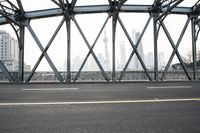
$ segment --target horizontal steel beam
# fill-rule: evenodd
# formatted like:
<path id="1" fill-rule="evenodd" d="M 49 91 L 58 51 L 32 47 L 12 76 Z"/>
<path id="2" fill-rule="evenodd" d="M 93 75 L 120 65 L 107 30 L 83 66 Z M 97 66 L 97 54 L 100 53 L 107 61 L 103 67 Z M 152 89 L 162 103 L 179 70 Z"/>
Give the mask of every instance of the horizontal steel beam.
<path id="1" fill-rule="evenodd" d="M 62 16 L 64 13 L 64 11 L 60 8 L 52 8 L 54 9 L 49 9 L 33 11 L 29 11 L 24 13 L 24 19 L 38 19 L 42 18 L 58 16 Z M 95 13 L 107 13 L 111 12 L 111 10 L 110 5 L 93 5 L 91 6 L 75 6 L 73 11 L 75 15 L 76 14 L 80 14 Z M 131 12 L 142 13 L 146 13 L 153 12 L 153 6 L 151 5 L 123 5 L 120 10 L 120 12 Z M 192 8 L 190 7 L 176 7 L 169 13 L 174 14 L 189 14 L 193 12 Z M 5 24 L 9 23 L 8 22 L 2 15 L 0 18 L 0 25 Z M 161 12 L 165 12 L 167 9 L 168 8 L 163 8 Z M 17 20 L 14 16 L 10 16 L 11 19 Z"/>

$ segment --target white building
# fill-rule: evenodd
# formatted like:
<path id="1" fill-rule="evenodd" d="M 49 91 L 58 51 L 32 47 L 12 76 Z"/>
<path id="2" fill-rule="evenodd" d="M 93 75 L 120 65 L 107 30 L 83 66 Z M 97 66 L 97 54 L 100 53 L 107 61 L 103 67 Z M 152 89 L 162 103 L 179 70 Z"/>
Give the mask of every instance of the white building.
<path id="1" fill-rule="evenodd" d="M 153 70 L 154 66 L 154 59 L 153 52 L 148 52 L 146 55 L 145 61 L 147 69 L 152 70 Z"/>
<path id="2" fill-rule="evenodd" d="M 159 52 L 158 61 L 159 65 L 159 69 L 164 69 L 164 68 L 166 64 L 164 54 L 164 52 Z"/>
<path id="3" fill-rule="evenodd" d="M 120 41 L 119 43 L 120 47 L 120 59 L 119 68 L 120 70 L 123 69 L 124 65 L 125 67 L 126 61 L 126 52 L 125 45 L 124 41 Z"/>
<path id="4" fill-rule="evenodd" d="M 4 64 L 8 70 L 9 71 L 17 71 L 18 69 L 18 54 L 19 52 L 18 48 L 18 44 L 17 40 L 12 37 L 11 36 L 10 34 L 5 31 L 0 31 L 0 59 Z"/>
<path id="5" fill-rule="evenodd" d="M 15 38 L 11 37 L 11 35 L 5 31 L 1 31 L 0 29 L 0 60 L 4 63 L 5 67 L 9 70 L 8 71 L 12 72 L 14 71 L 18 71 L 18 63 L 19 53 L 18 42 Z M 29 65 L 24 64 L 24 71 L 29 71 L 31 70 L 31 66 Z"/>

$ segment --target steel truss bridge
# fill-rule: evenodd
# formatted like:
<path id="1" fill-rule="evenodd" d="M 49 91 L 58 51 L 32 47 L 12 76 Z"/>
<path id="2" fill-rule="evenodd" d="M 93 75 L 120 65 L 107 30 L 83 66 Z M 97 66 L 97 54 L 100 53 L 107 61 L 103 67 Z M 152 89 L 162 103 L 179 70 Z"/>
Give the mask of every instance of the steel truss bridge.
<path id="1" fill-rule="evenodd" d="M 185 0 L 156 0 L 150 5 L 134 5 L 126 4 L 127 0 L 107 0 L 107 4 L 103 5 L 76 6 L 77 0 L 49 0 L 57 6 L 57 8 L 51 8 L 43 10 L 25 11 L 21 0 L 16 0 L 14 3 L 10 0 L 0 0 L 0 25 L 9 24 L 15 32 L 19 43 L 19 64 L 18 71 L 15 75 L 15 78 L 6 68 L 2 61 L 0 61 L 0 68 L 4 77 L 10 82 L 21 83 L 29 82 L 33 76 L 42 59 L 45 58 L 53 71 L 53 72 L 58 82 L 76 82 L 79 78 L 83 68 L 89 56 L 90 56 L 91 54 L 99 68 L 104 81 L 112 82 L 121 81 L 127 71 L 127 68 L 133 56 L 136 55 L 142 66 L 144 73 L 149 81 L 162 81 L 165 77 L 168 71 L 174 57 L 177 56 L 178 59 L 188 80 L 198 80 L 197 53 L 196 45 L 200 27 L 200 21 L 199 17 L 200 13 L 200 1 L 198 0 L 196 2 L 192 7 L 182 7 L 178 5 Z M 64 78 L 58 70 L 47 53 L 47 52 L 60 29 L 63 24 L 66 24 L 67 48 L 66 55 L 67 53 L 67 70 Z M 105 71 L 96 54 L 93 49 L 106 24 L 110 20 L 112 23 L 112 52 L 112 71 L 109 72 Z M 108 14 L 108 16 L 104 23 L 95 40 L 92 46 L 90 45 L 78 22 L 75 17 L 76 15 L 83 14 L 94 14 L 97 13 L 103 13 Z M 89 50 L 88 53 L 78 71 L 72 75 L 71 66 L 71 23 L 74 23 Z M 46 46 L 44 47 L 30 24 L 31 20 L 37 20 L 45 18 L 55 17 L 56 16 L 63 16 L 63 18 Z M 136 43 L 134 43 L 128 32 L 126 27 L 120 17 L 120 13 L 140 13 L 149 14 L 149 17 Z M 144 34 L 147 28 L 150 24 L 150 21 L 153 21 L 153 33 L 152 33 L 154 44 L 154 70 L 150 72 L 137 49 Z M 118 72 L 116 70 L 116 27 L 120 26 L 125 34 L 132 48 L 132 52 L 122 71 Z M 25 34 L 25 28 L 29 31 L 32 37 L 41 51 L 41 55 L 32 69 L 28 74 L 24 72 L 24 60 Z M 162 28 L 170 43 L 173 51 L 162 73 L 159 72 L 158 65 L 158 46 L 159 30 Z M 192 69 L 189 70 L 184 61 L 178 49 L 189 23 L 191 23 L 192 30 L 191 34 L 192 42 L 192 56 L 193 64 Z M 169 15 L 174 15 L 178 14 L 187 16 L 188 18 L 176 43 L 174 41 L 164 21 Z M 136 21 L 137 17 L 133 20 Z"/>

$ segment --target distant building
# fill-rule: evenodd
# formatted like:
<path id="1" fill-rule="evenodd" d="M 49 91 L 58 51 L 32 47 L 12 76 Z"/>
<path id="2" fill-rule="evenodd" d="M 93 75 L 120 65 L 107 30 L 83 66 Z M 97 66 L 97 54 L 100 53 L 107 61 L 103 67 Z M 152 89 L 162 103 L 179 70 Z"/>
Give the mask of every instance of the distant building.
<path id="1" fill-rule="evenodd" d="M 1 31 L 0 29 L 0 60 L 4 63 L 5 67 L 9 70 L 8 71 L 14 72 L 12 71 L 18 71 L 18 62 L 19 54 L 18 41 L 12 37 L 11 36 L 10 34 L 5 31 Z M 31 66 L 29 65 L 24 64 L 24 71 L 31 71 Z"/>
<path id="2" fill-rule="evenodd" d="M 120 47 L 120 56 L 119 69 L 123 69 L 124 65 L 125 67 L 126 61 L 126 51 L 124 41 L 120 41 L 119 43 Z"/>
<path id="3" fill-rule="evenodd" d="M 153 52 L 149 52 L 146 54 L 145 61 L 147 69 L 152 70 L 153 70 L 154 66 Z"/>
<path id="4" fill-rule="evenodd" d="M 106 30 L 104 33 L 104 39 L 103 39 L 105 51 L 105 58 L 103 59 L 105 59 L 103 63 L 101 64 L 105 64 L 105 69 L 106 71 L 110 71 L 111 69 L 111 65 L 110 58 L 108 50 L 108 39 L 106 35 Z"/>
<path id="5" fill-rule="evenodd" d="M 8 70 L 9 71 L 17 71 L 18 69 L 18 44 L 17 39 L 16 41 L 13 37 L 12 38 L 10 34 L 5 31 L 0 31 L 0 59 L 4 64 Z"/>
<path id="6" fill-rule="evenodd" d="M 158 61 L 159 65 L 159 69 L 164 69 L 164 68 L 166 64 L 164 54 L 164 52 L 159 52 Z"/>
<path id="7" fill-rule="evenodd" d="M 139 60 L 138 59 L 138 58 L 135 53 L 135 56 L 133 58 L 133 69 L 136 70 L 143 70 L 142 66 Z M 142 41 L 141 40 L 137 48 L 138 52 L 140 56 L 144 63 L 144 54 Z M 135 45 L 138 41 L 140 36 L 140 32 L 135 33 L 134 31 L 133 34 L 136 34 L 132 36 L 136 38 L 133 38 L 134 41 L 135 39 Z"/>

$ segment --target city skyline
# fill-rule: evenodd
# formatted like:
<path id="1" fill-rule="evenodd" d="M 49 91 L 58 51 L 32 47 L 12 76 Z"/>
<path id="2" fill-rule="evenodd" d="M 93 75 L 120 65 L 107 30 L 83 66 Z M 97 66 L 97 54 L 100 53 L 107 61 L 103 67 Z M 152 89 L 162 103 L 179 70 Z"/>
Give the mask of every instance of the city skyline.
<path id="1" fill-rule="evenodd" d="M 103 36 L 102 41 L 104 44 L 104 52 L 100 53 L 96 53 L 97 56 L 101 64 L 105 71 L 111 71 L 112 66 L 110 61 L 111 61 L 110 57 L 111 55 L 108 51 L 108 46 L 107 48 L 108 43 L 108 39 L 106 35 L 106 29 L 104 32 L 104 38 Z M 120 55 L 117 61 L 117 63 L 116 70 L 119 71 L 123 70 L 124 67 L 127 62 L 127 58 L 126 56 L 130 54 L 132 52 L 132 48 L 126 46 L 128 46 L 128 45 L 124 43 L 126 42 L 122 40 L 117 43 L 117 44 L 120 49 L 119 55 Z M 154 66 L 153 56 L 153 52 L 144 53 L 143 49 L 143 45 L 142 40 L 138 47 L 138 51 L 142 59 L 146 66 L 149 70 L 153 70 Z M 92 57 L 88 59 L 85 64 L 83 68 L 83 71 L 99 71 L 99 69 L 96 62 L 95 61 L 92 56 L 89 57 Z M 143 69 L 137 56 L 135 54 L 128 67 L 128 70 L 143 71 Z M 74 71 L 78 71 L 80 67 L 80 66 L 83 62 L 84 57 L 83 59 L 80 55 L 78 55 L 72 59 L 71 70 Z M 159 51 L 158 56 L 159 70 L 163 70 L 166 64 L 165 55 L 163 51 Z M 132 38 L 134 41 L 134 43 L 136 43 L 140 35 L 140 32 L 133 30 L 132 37 Z M 66 61 L 64 63 L 64 68 L 62 69 L 66 69 L 67 68 Z M 129 53 L 126 52 L 129 51 Z"/>

